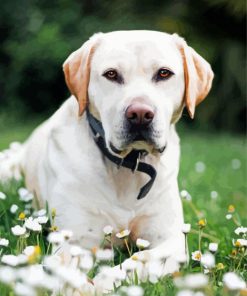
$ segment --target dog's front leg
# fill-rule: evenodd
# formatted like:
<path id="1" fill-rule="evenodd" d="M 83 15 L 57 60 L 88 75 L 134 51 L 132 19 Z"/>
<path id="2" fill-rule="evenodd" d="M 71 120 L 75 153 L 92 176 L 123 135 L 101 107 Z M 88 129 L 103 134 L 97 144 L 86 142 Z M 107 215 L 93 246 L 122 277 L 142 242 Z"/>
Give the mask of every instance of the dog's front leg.
<path id="1" fill-rule="evenodd" d="M 181 231 L 181 234 L 174 236 L 167 240 L 162 243 L 153 249 L 141 251 L 134 254 L 131 258 L 127 259 L 120 265 L 115 266 L 108 271 L 108 274 L 104 272 L 100 272 L 94 279 L 95 289 L 100 293 L 106 293 L 113 290 L 114 286 L 119 286 L 121 282 L 120 276 L 124 276 L 126 272 L 126 279 L 134 275 L 132 266 L 134 266 L 138 276 L 139 281 L 147 281 L 145 280 L 155 281 L 159 278 L 179 270 L 179 264 L 186 261 L 185 245 L 185 241 L 184 236 Z"/>

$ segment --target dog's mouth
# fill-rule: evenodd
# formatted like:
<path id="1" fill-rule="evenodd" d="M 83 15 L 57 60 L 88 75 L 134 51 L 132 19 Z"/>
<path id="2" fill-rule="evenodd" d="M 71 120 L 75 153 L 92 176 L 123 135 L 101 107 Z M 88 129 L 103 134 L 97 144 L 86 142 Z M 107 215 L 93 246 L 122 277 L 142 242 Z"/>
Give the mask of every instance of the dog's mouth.
<path id="1" fill-rule="evenodd" d="M 133 150 L 141 150 L 151 154 L 158 153 L 156 152 L 161 153 L 165 150 L 166 146 L 158 147 L 154 142 L 150 136 L 149 133 L 141 132 L 137 132 L 139 133 L 135 133 L 129 134 L 126 140 L 124 145 L 120 148 L 117 148 L 111 141 L 109 144 L 111 151 L 121 157 L 125 157 L 128 154 Z"/>

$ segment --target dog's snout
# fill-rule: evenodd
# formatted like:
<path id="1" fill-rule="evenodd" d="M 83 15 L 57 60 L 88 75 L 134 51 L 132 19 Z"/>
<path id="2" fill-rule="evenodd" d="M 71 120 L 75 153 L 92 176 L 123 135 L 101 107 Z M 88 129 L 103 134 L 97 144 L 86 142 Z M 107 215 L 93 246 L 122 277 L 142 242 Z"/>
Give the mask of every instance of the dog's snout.
<path id="1" fill-rule="evenodd" d="M 149 125 L 152 121 L 154 117 L 154 111 L 152 107 L 146 104 L 140 103 L 132 103 L 127 109 L 125 115 L 127 119 L 132 126 L 145 126 Z"/>

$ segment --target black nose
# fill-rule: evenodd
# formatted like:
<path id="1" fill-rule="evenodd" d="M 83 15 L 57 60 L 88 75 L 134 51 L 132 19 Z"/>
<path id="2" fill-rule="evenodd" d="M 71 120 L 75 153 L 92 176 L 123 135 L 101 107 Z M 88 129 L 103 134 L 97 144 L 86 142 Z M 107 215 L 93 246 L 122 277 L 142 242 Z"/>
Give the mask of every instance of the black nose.
<path id="1" fill-rule="evenodd" d="M 151 106 L 141 103 L 133 103 L 128 107 L 126 111 L 125 116 L 129 122 L 132 126 L 148 126 L 152 121 L 154 117 L 154 111 Z"/>

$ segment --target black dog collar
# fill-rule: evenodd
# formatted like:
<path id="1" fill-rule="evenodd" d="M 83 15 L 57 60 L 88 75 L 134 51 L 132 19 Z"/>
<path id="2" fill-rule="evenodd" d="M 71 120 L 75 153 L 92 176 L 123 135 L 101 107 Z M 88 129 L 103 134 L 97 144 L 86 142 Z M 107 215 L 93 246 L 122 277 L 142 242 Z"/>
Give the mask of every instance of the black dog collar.
<path id="1" fill-rule="evenodd" d="M 142 155 L 147 152 L 143 150 L 132 150 L 125 158 L 121 158 L 111 154 L 107 148 L 105 142 L 105 134 L 101 122 L 92 115 L 87 108 L 86 110 L 87 116 L 88 121 L 94 135 L 95 142 L 101 151 L 108 159 L 114 163 L 119 167 L 121 166 L 127 168 L 131 169 L 133 173 L 137 171 L 145 173 L 150 176 L 151 179 L 141 188 L 139 193 L 137 197 L 138 200 L 143 198 L 147 195 L 151 188 L 155 180 L 157 174 L 155 169 L 150 165 L 140 161 Z"/>

